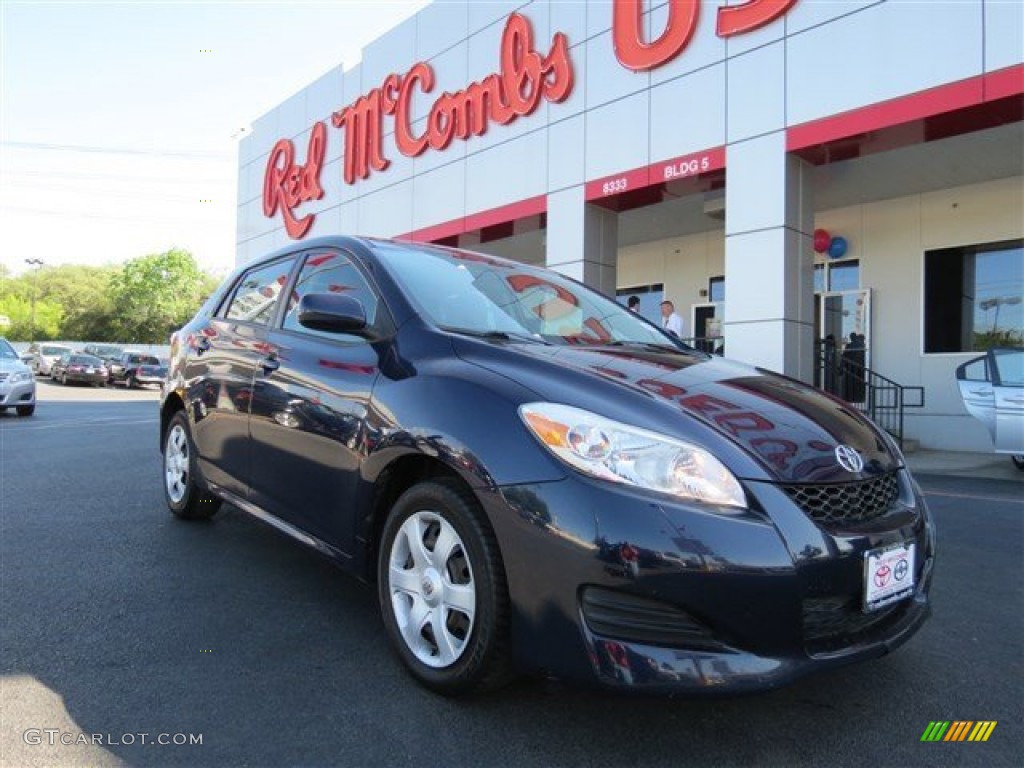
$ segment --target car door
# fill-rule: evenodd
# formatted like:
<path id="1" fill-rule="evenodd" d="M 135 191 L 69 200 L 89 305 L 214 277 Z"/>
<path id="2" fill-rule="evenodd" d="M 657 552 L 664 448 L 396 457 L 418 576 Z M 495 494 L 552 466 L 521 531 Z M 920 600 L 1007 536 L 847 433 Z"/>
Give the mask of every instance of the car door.
<path id="1" fill-rule="evenodd" d="M 989 366 L 991 370 L 995 417 L 995 443 L 997 452 L 1017 454 L 1024 454 L 1024 349 L 994 349 L 989 351 Z"/>
<path id="2" fill-rule="evenodd" d="M 266 353 L 264 345 L 268 326 L 276 317 L 279 308 L 278 299 L 288 280 L 297 257 L 291 256 L 256 266 L 241 274 L 219 309 L 203 326 L 187 336 L 186 343 L 189 348 L 184 375 L 187 386 L 187 399 L 194 424 L 193 437 L 198 449 L 200 467 L 207 480 L 243 497 L 247 494 L 251 469 L 248 421 L 254 372 Z"/>
<path id="3" fill-rule="evenodd" d="M 320 249 L 306 253 L 278 327 L 269 330 L 266 337 L 267 366 L 255 371 L 250 426 L 253 454 L 250 499 L 268 512 L 312 534 L 348 555 L 353 551 L 354 519 L 360 462 L 366 451 L 371 393 L 379 372 L 378 349 L 363 336 L 312 330 L 298 324 L 298 303 L 307 293 L 342 293 L 359 299 L 366 311 L 367 321 L 378 338 L 389 334 L 390 321 L 374 286 L 350 254 L 332 249 Z"/>
<path id="4" fill-rule="evenodd" d="M 985 426 L 994 442 L 996 438 L 995 398 L 990 371 L 989 355 L 983 355 L 959 366 L 956 371 L 957 383 L 966 411 Z"/>

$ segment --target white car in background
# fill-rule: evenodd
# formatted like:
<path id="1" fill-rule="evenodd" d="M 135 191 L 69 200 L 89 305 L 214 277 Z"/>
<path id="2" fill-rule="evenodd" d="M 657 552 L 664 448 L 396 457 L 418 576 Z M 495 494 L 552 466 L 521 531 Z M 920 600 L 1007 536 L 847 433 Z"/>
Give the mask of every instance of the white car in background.
<path id="1" fill-rule="evenodd" d="M 45 376 L 50 376 L 53 363 L 60 358 L 63 354 L 72 352 L 71 348 L 63 345 L 47 344 L 34 344 L 28 349 L 29 353 L 33 355 L 33 361 L 30 366 L 36 375 Z"/>
<path id="2" fill-rule="evenodd" d="M 961 396 L 968 413 L 983 423 L 992 437 L 997 453 L 1010 454 L 1018 469 L 1024 470 L 1024 348 L 994 348 L 983 355 L 957 367 L 956 375 Z"/>
<path id="3" fill-rule="evenodd" d="M 5 411 L 11 407 L 15 408 L 19 416 L 31 416 L 35 409 L 35 380 L 31 369 L 20 358 L 17 352 L 5 338 L 0 337 L 0 411 Z"/>

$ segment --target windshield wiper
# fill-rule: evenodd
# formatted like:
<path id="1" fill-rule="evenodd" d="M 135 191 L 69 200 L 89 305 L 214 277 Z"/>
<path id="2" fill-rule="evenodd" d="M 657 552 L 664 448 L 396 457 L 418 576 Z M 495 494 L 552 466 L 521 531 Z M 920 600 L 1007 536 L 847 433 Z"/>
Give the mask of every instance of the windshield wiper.
<path id="1" fill-rule="evenodd" d="M 527 334 L 507 331 L 491 330 L 486 331 L 474 329 L 456 327 L 440 326 L 441 330 L 448 332 L 471 336 L 477 338 L 506 341 L 525 341 L 547 345 L 551 345 L 549 342 L 538 336 Z"/>
<path id="2" fill-rule="evenodd" d="M 651 342 L 628 340 L 612 340 L 597 346 L 612 346 L 616 347 L 633 346 L 662 351 L 683 352 L 689 350 L 687 346 L 679 347 L 668 344 L 664 344 L 655 342 Z"/>

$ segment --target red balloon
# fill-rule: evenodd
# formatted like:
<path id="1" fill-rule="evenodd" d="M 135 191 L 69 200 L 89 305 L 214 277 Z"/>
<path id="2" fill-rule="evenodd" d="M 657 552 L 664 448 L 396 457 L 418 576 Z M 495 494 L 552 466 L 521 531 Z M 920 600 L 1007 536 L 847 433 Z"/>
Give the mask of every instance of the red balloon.
<path id="1" fill-rule="evenodd" d="M 816 229 L 813 234 L 813 240 L 814 250 L 818 253 L 823 253 L 828 250 L 831 240 L 829 233 L 823 229 Z"/>

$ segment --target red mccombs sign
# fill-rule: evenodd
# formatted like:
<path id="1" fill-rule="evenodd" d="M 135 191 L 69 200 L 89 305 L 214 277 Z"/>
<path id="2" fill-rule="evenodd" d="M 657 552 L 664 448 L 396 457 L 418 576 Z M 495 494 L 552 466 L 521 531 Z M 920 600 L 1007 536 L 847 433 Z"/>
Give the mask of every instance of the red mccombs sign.
<path id="1" fill-rule="evenodd" d="M 568 99 L 575 82 L 567 35 L 557 32 L 546 55 L 535 50 L 532 27 L 527 17 L 515 12 L 508 17 L 501 40 L 498 71 L 453 93 L 443 92 L 431 106 L 425 128 L 417 132 L 412 125 L 411 103 L 416 93 L 432 94 L 435 84 L 434 70 L 428 62 L 415 63 L 404 75 L 390 74 L 381 85 L 332 115 L 331 124 L 344 132 L 343 180 L 350 185 L 390 166 L 384 146 L 385 120 L 392 120 L 395 147 L 407 157 L 417 157 L 428 150 L 443 151 L 456 139 L 464 141 L 485 134 L 491 124 L 505 125 L 535 112 L 543 99 L 556 104 Z M 300 240 L 313 224 L 314 213 L 298 219 L 294 210 L 304 203 L 324 197 L 320 179 L 327 142 L 327 125 L 321 120 L 313 126 L 304 164 L 297 163 L 294 142 L 281 138 L 271 150 L 264 177 L 263 213 L 270 218 L 280 210 L 288 236 Z M 683 51 L 695 33 L 701 9 L 701 0 L 669 0 L 666 27 L 655 40 L 645 39 L 642 0 L 613 0 L 612 38 L 615 56 L 624 67 L 636 71 L 648 71 L 669 62 Z M 798 0 L 749 0 L 745 3 L 717 8 L 716 34 L 725 38 L 755 30 L 783 16 Z"/>

